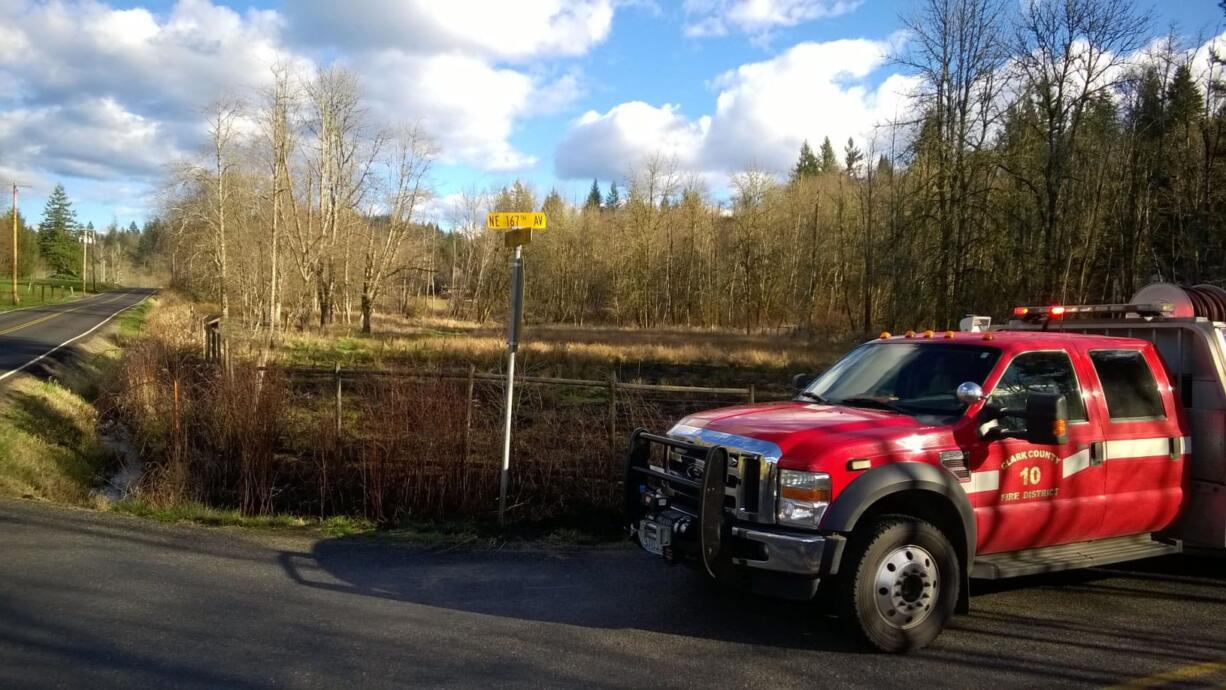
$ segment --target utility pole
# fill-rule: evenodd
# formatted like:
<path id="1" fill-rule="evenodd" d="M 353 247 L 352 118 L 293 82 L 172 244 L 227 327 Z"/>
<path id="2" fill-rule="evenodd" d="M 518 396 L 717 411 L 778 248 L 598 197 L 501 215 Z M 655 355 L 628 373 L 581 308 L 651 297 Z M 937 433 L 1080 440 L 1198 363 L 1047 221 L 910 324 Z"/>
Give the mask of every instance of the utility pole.
<path id="1" fill-rule="evenodd" d="M 81 241 L 83 248 L 81 283 L 82 290 L 81 291 L 83 298 L 87 293 L 88 265 L 88 246 L 92 239 L 89 229 L 82 229 Z"/>
<path id="2" fill-rule="evenodd" d="M 18 230 L 17 226 L 18 204 L 18 185 L 15 183 L 12 184 L 12 275 L 11 294 L 13 307 L 19 305 L 18 284 Z"/>

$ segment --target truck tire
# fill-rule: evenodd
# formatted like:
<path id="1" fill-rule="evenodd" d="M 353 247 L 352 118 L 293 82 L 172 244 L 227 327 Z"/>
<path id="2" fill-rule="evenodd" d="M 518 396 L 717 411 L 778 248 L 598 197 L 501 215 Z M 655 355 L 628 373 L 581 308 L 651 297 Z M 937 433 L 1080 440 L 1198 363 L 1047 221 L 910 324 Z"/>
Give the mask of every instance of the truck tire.
<path id="1" fill-rule="evenodd" d="M 882 652 L 901 653 L 921 648 L 936 638 L 953 614 L 958 600 L 961 579 L 958 557 L 948 538 L 932 524 L 921 520 L 903 517 L 886 517 L 854 532 L 844 562 L 846 569 L 842 574 L 839 603 L 843 620 L 860 640 Z"/>

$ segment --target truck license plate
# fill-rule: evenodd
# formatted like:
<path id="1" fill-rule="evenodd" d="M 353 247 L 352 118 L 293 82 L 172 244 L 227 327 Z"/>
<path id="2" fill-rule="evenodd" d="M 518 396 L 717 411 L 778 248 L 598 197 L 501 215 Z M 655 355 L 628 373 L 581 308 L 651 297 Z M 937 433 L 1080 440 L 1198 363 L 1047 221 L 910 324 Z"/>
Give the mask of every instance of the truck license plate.
<path id="1" fill-rule="evenodd" d="M 671 545 L 671 531 L 667 526 L 663 526 L 653 521 L 644 519 L 640 521 L 638 533 L 640 543 L 645 550 L 656 555 L 663 556 L 665 548 Z"/>

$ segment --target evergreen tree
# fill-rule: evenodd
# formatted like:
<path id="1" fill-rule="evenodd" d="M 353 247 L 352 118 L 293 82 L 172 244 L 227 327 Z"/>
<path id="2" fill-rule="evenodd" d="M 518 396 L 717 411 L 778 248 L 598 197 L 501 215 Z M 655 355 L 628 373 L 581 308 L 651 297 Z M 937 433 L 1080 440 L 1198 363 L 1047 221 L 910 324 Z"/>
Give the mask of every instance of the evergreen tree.
<path id="1" fill-rule="evenodd" d="M 603 199 L 602 194 L 596 179 L 594 179 L 588 196 L 585 204 L 585 208 L 590 209 L 597 209 L 601 207 L 603 203 Z"/>
<path id="2" fill-rule="evenodd" d="M 542 203 L 541 211 L 547 214 L 548 218 L 559 219 L 564 212 L 566 205 L 557 189 L 553 188 Z"/>
<path id="3" fill-rule="evenodd" d="M 610 189 L 605 201 L 605 207 L 609 209 L 616 209 L 620 204 L 620 194 L 615 182 L 611 182 Z"/>
<path id="4" fill-rule="evenodd" d="M 1200 118 L 1203 111 L 1203 99 L 1187 65 L 1180 65 L 1175 71 L 1167 92 L 1167 113 L 1168 131 L 1172 129 L 1185 135 Z"/>
<path id="5" fill-rule="evenodd" d="M 849 175 L 856 176 L 857 171 L 859 164 L 863 158 L 863 154 L 855 144 L 853 138 L 849 137 L 845 147 L 845 168 Z"/>
<path id="6" fill-rule="evenodd" d="M 79 249 L 76 235 L 78 228 L 75 212 L 63 186 L 57 184 L 46 203 L 42 220 L 39 225 L 39 250 L 44 262 L 54 275 L 75 277 L 79 275 Z"/>
<path id="7" fill-rule="evenodd" d="M 795 180 L 816 175 L 820 170 L 820 164 L 817 158 L 814 154 L 807 140 L 805 140 L 802 144 L 797 162 L 792 172 L 792 179 Z"/>
<path id="8" fill-rule="evenodd" d="M 840 168 L 837 156 L 829 139 L 829 137 L 825 137 L 822 142 L 819 168 L 822 173 L 838 172 Z"/>

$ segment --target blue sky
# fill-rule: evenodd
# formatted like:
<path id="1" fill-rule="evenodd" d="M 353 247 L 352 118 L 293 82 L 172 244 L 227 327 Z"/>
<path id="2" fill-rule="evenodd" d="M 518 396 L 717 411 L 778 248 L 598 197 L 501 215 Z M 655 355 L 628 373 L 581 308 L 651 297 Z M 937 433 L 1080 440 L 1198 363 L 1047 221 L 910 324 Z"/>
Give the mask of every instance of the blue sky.
<path id="1" fill-rule="evenodd" d="M 0 177 L 32 185 L 24 194 L 23 210 L 35 220 L 53 183 L 64 182 L 84 222 L 139 222 L 155 210 L 157 189 L 170 161 L 192 157 L 201 147 L 200 109 L 224 92 L 251 93 L 261 85 L 271 55 L 289 57 L 304 71 L 334 61 L 358 73 L 371 102 L 371 117 L 384 123 L 419 120 L 438 138 L 443 153 L 435 172 L 439 214 L 449 196 L 466 187 L 485 189 L 523 177 L 543 193 L 554 186 L 572 200 L 584 197 L 594 176 L 606 187 L 656 151 L 674 157 L 681 171 L 701 177 L 717 198 L 729 174 L 750 165 L 781 172 L 794 158 L 799 141 L 829 135 L 838 144 L 850 136 L 872 147 L 871 125 L 905 109 L 906 76 L 883 56 L 901 42 L 899 15 L 916 6 L 914 0 L 527 0 L 518 4 L 472 0 L 368 0 L 241 3 L 200 0 L 137 2 L 0 0 L 10 24 L 0 28 L 0 73 Z M 1223 14 L 1216 0 L 1170 0 L 1153 5 L 1155 37 L 1173 26 L 1191 48 L 1223 32 Z M 513 5 L 522 11 L 502 17 L 496 9 Z"/>

